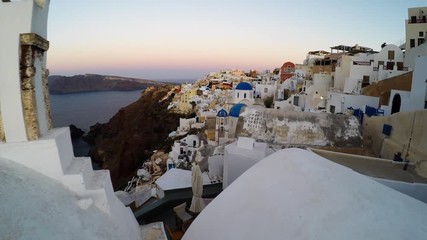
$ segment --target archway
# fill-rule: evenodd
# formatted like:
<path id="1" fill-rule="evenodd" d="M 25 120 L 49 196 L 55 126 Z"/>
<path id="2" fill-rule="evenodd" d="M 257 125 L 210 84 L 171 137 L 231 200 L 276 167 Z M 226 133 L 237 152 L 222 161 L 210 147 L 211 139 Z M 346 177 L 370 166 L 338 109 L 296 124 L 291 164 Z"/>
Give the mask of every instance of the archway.
<path id="1" fill-rule="evenodd" d="M 400 112 L 401 103 L 401 99 L 400 94 L 395 94 L 392 101 L 392 105 L 391 114 L 395 113 Z"/>

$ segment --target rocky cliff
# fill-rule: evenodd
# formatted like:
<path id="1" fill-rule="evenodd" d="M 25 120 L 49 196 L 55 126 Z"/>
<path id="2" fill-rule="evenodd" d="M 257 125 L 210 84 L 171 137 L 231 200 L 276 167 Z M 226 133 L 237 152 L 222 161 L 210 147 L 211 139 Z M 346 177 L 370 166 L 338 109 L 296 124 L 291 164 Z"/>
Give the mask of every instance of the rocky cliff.
<path id="1" fill-rule="evenodd" d="M 164 83 L 148 80 L 141 79 L 120 77 L 112 76 L 108 76 L 92 74 L 88 74 L 84 75 L 77 75 L 69 77 L 65 76 L 61 76 L 55 75 L 49 76 L 49 92 L 52 94 L 56 94 L 75 93 L 79 92 L 102 91 L 110 91 L 115 90 L 119 91 L 140 90 L 144 89 L 151 86 L 155 86 L 164 85 Z"/>
<path id="2" fill-rule="evenodd" d="M 167 108 L 173 96 L 173 85 L 166 85 L 157 88 L 151 87 L 146 89 L 142 94 L 139 100 L 122 109 L 105 124 L 99 124 L 92 126 L 86 138 L 90 140 L 94 145 L 90 150 L 89 154 L 93 161 L 99 164 L 101 168 L 110 170 L 112 181 L 115 189 L 121 188 L 135 173 L 138 167 L 153 154 L 153 150 L 157 150 L 165 144 L 165 140 L 170 132 L 176 129 L 179 124 L 179 117 L 189 117 L 170 112 Z"/>

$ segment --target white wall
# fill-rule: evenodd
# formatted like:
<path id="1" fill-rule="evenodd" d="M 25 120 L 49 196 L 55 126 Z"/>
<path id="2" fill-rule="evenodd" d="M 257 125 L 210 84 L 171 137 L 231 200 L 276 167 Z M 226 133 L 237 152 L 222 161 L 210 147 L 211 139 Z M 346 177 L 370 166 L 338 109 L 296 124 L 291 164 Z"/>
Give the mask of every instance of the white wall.
<path id="1" fill-rule="evenodd" d="M 230 144 L 225 147 L 224 156 L 224 161 L 223 184 L 223 190 L 227 187 L 236 179 L 248 169 L 266 156 L 266 143 L 255 143 L 254 149 L 239 148 L 236 141 L 235 143 Z"/>
<path id="2" fill-rule="evenodd" d="M 47 0 L 44 8 L 34 5 L 34 1 L 4 2 L 0 2 L 0 28 L 2 32 L 0 35 L 0 92 L 0 101 L 3 124 L 7 142 L 14 142 L 27 141 L 27 137 L 22 108 L 20 78 L 19 67 L 19 35 L 22 33 L 35 33 L 46 39 L 47 35 L 47 20 L 49 5 L 49 0 Z M 39 117 L 43 123 L 46 114 L 42 113 Z M 36 70 L 41 71 L 41 69 Z"/>
<path id="3" fill-rule="evenodd" d="M 308 88 L 307 93 L 305 100 L 305 104 L 304 111 L 309 111 L 318 110 L 319 106 L 321 108 L 327 107 L 325 106 L 327 95 L 327 89 L 322 88 L 324 87 L 319 88 L 313 85 Z"/>
<path id="4" fill-rule="evenodd" d="M 342 55 L 338 60 L 337 65 L 335 69 L 334 80 L 334 89 L 341 90 L 341 92 L 344 88 L 344 85 L 345 79 L 349 77 L 350 71 L 350 64 L 353 56 L 346 55 Z"/>
<path id="5" fill-rule="evenodd" d="M 397 94 L 400 95 L 401 100 L 400 111 L 398 112 L 407 111 L 411 108 L 410 96 L 410 92 L 406 91 L 396 90 L 391 90 L 390 95 L 389 101 L 387 106 L 383 105 L 381 107 L 382 110 L 384 110 L 384 115 L 386 116 L 391 114 L 392 104 L 394 98 Z"/>
<path id="6" fill-rule="evenodd" d="M 373 55 L 361 54 L 356 54 L 353 58 L 350 64 L 350 70 L 349 77 L 345 80 L 343 92 L 348 93 L 360 93 L 361 86 L 364 76 L 369 76 L 370 83 L 372 82 L 374 77 L 373 74 L 373 62 L 370 61 L 375 57 Z"/>
<path id="7" fill-rule="evenodd" d="M 351 107 L 355 109 L 359 108 L 363 110 L 363 108 L 364 110 L 366 105 L 377 108 L 379 107 L 379 98 L 375 97 L 360 95 L 353 95 L 336 92 L 328 91 L 326 111 L 330 112 L 331 106 L 335 106 L 335 113 L 345 113 L 349 107 Z"/>
<path id="8" fill-rule="evenodd" d="M 234 90 L 234 96 L 233 101 L 234 103 L 238 103 L 242 101 L 243 100 L 247 100 L 252 103 L 254 102 L 254 99 L 253 90 Z M 246 98 L 245 96 L 246 93 Z"/>
<path id="9" fill-rule="evenodd" d="M 406 49 L 405 54 L 405 56 L 404 65 L 412 69 L 414 69 L 415 65 L 415 61 L 417 57 L 422 56 L 427 56 L 427 43 L 426 43 L 417 47 L 409 49 Z"/>
<path id="10" fill-rule="evenodd" d="M 208 161 L 209 176 L 211 180 L 216 180 L 223 179 L 224 158 L 224 156 L 222 155 L 212 155 L 214 156 L 209 156 Z"/>
<path id="11" fill-rule="evenodd" d="M 374 66 L 378 66 L 378 61 L 384 61 L 384 64 L 389 61 L 394 62 L 403 62 L 404 60 L 404 55 L 402 50 L 398 47 L 395 45 L 391 44 L 384 47 L 383 47 L 379 53 L 375 54 L 374 59 Z M 388 56 L 388 52 L 390 51 L 394 51 L 394 59 L 389 59 Z"/>
<path id="12" fill-rule="evenodd" d="M 410 98 L 411 106 L 411 111 L 419 110 L 424 108 L 425 101 L 427 101 L 427 97 L 426 93 L 427 87 L 427 56 L 420 56 L 422 57 L 418 57 L 415 61 L 415 65 L 413 75 L 411 90 L 411 100 Z"/>
<path id="13" fill-rule="evenodd" d="M 424 109 L 425 103 L 427 99 L 427 64 L 427 56 L 420 56 L 415 59 L 415 67 L 413 72 L 412 83 L 410 92 L 404 91 L 392 90 L 390 96 L 388 106 L 384 106 L 380 107 L 385 110 L 385 115 L 391 114 L 392 103 L 393 99 L 396 94 L 400 94 L 401 98 L 401 103 L 400 112 L 405 111 L 415 111 Z"/>
<path id="14" fill-rule="evenodd" d="M 274 96 L 276 89 L 277 88 L 275 84 L 257 84 L 255 87 L 255 96 L 260 96 L 261 99 L 263 99 L 266 97 L 270 96 Z"/>
<path id="15" fill-rule="evenodd" d="M 332 75 L 327 73 L 315 73 L 313 76 L 313 86 L 317 87 L 318 89 L 322 89 L 327 90 L 330 85 L 332 77 Z"/>

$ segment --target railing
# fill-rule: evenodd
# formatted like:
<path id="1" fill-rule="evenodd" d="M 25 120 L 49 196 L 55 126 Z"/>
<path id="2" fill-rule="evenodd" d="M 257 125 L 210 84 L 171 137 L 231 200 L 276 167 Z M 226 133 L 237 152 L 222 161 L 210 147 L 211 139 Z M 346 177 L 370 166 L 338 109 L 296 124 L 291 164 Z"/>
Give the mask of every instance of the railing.
<path id="1" fill-rule="evenodd" d="M 418 18 L 420 19 L 415 19 L 417 20 L 413 21 L 410 19 L 408 19 L 408 24 L 421 23 L 427 23 L 427 19 L 425 18 Z"/>

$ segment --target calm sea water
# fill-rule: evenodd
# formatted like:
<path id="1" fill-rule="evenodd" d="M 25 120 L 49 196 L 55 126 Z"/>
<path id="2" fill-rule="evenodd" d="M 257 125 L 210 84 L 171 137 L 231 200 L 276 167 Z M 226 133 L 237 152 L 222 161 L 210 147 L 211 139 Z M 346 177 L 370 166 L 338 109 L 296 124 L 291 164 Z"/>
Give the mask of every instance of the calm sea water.
<path id="1" fill-rule="evenodd" d="M 50 95 L 52 121 L 54 127 L 64 127 L 73 124 L 87 132 L 90 127 L 98 122 L 100 123 L 104 123 L 108 122 L 110 118 L 122 108 L 136 101 L 141 96 L 141 90 L 135 91 L 112 91 L 94 92 L 70 94 Z"/>
<path id="2" fill-rule="evenodd" d="M 135 91 L 108 91 L 68 94 L 54 95 L 50 95 L 52 122 L 54 127 L 64 127 L 73 124 L 85 131 L 87 133 L 92 125 L 99 123 L 104 123 L 108 122 L 110 118 L 122 108 L 136 101 L 141 96 L 141 90 Z M 86 156 L 89 150 L 90 146 L 81 139 L 72 139 L 75 156 Z"/>

